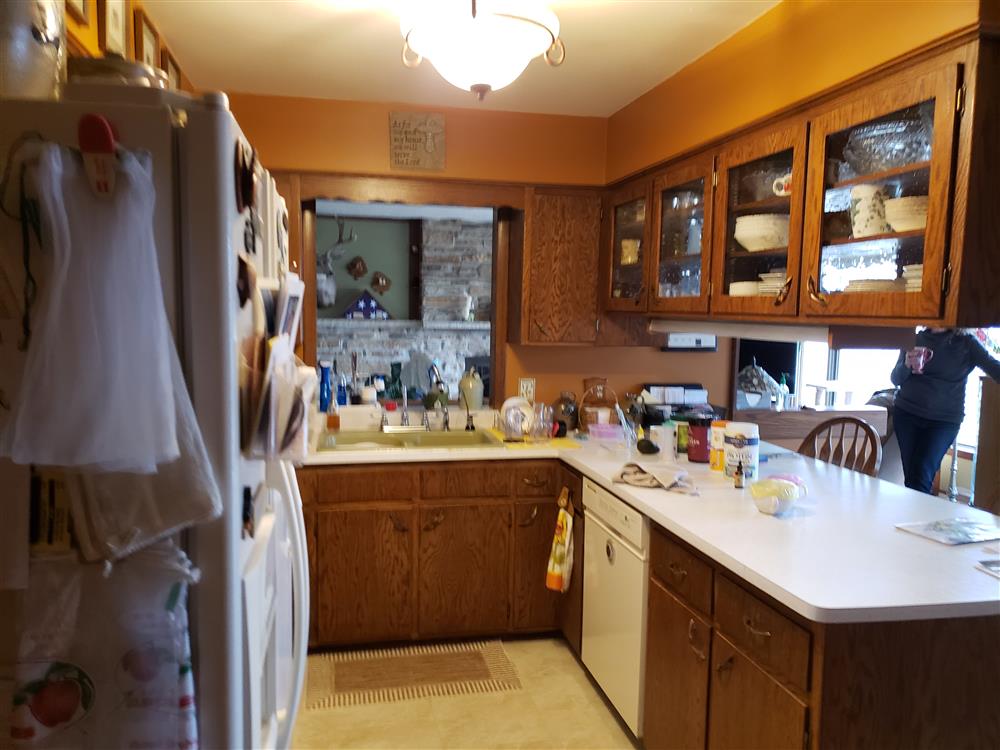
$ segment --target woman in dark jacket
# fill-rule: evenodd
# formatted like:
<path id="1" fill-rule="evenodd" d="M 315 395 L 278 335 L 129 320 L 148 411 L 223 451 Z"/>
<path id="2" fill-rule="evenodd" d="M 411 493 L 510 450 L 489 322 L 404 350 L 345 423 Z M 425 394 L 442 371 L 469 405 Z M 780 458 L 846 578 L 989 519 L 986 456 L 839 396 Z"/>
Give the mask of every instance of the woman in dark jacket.
<path id="1" fill-rule="evenodd" d="M 969 374 L 978 367 L 994 380 L 1000 382 L 1000 362 L 992 357 L 974 337 L 958 329 L 928 328 L 916 334 L 915 348 L 901 353 L 891 375 L 892 382 L 899 387 L 893 411 L 893 425 L 899 444 L 906 486 L 930 494 L 934 475 L 939 470 L 943 457 L 955 439 L 964 416 L 965 387 Z M 924 355 L 923 346 L 930 350 L 930 355 Z"/>

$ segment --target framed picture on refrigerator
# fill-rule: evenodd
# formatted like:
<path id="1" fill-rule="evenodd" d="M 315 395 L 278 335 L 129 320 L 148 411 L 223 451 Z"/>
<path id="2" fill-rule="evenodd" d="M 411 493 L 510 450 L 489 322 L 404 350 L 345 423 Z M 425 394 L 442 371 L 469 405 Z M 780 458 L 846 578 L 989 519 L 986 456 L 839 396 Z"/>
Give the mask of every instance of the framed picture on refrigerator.
<path id="1" fill-rule="evenodd" d="M 136 9 L 134 16 L 135 60 L 154 68 L 160 68 L 160 58 L 159 53 L 160 43 L 159 36 L 146 14 L 141 10 Z"/>
<path id="2" fill-rule="evenodd" d="M 106 54 L 119 55 L 123 57 L 128 57 L 128 9 L 127 0 L 98 0 L 98 40 L 100 49 Z"/>
<path id="3" fill-rule="evenodd" d="M 181 73 L 176 60 L 166 47 L 161 47 L 161 67 L 167 75 L 170 88 L 177 91 L 181 90 Z"/>

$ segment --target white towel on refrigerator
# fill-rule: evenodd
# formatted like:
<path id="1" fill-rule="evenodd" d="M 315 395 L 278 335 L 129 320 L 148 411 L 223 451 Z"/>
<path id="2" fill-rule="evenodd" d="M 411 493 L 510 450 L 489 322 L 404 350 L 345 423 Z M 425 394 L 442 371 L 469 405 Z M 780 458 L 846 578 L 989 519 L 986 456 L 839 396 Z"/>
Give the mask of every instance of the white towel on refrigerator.
<path id="1" fill-rule="evenodd" d="M 163 302 L 153 229 L 155 197 L 149 154 L 118 151 L 116 188 L 111 196 L 98 196 L 90 189 L 79 153 L 61 146 L 32 144 L 38 159 L 26 167 L 27 194 L 37 198 L 41 217 L 41 249 L 33 240 L 30 259 L 38 280 L 38 299 L 30 314 L 32 331 L 19 391 L 10 395 L 12 410 L 0 413 L 0 454 L 18 463 L 68 467 L 86 470 L 152 473 L 158 465 L 179 458 L 169 354 L 173 344 Z M 3 255 L 20 257 L 21 246 L 10 247 L 10 232 L 5 232 Z M 5 206 L 18 205 L 7 192 Z"/>

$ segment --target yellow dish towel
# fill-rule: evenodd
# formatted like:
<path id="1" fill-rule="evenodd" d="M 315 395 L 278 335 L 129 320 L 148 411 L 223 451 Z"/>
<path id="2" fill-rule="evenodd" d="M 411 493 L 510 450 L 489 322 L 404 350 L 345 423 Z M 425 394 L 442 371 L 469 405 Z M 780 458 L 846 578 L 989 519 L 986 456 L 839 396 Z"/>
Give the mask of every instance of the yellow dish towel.
<path id="1" fill-rule="evenodd" d="M 554 536 L 546 574 L 546 587 L 551 590 L 564 593 L 569 588 L 573 564 L 573 516 L 567 509 L 561 507 L 558 513 Z"/>

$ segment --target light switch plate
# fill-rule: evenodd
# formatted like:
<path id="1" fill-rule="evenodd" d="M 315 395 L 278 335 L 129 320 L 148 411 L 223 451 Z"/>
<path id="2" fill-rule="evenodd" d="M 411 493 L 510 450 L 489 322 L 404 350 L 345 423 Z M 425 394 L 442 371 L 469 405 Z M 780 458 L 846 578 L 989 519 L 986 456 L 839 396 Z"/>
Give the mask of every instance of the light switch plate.
<path id="1" fill-rule="evenodd" d="M 519 378 L 519 396 L 533 403 L 535 399 L 535 384 L 536 382 L 534 378 Z"/>

